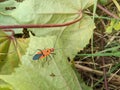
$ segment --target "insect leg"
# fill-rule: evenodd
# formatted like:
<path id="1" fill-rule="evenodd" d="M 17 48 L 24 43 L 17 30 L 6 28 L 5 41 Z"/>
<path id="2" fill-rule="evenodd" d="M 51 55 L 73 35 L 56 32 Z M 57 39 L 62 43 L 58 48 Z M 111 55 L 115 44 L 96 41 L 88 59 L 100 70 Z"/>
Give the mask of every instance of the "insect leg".
<path id="1" fill-rule="evenodd" d="M 52 59 L 52 56 L 51 55 L 47 55 L 51 58 L 49 59 Z"/>
<path id="2" fill-rule="evenodd" d="M 50 55 L 51 58 L 53 55 L 53 58 L 55 58 L 54 55 L 55 57 L 56 53 L 52 53 L 51 52 L 52 56 Z"/>
<path id="3" fill-rule="evenodd" d="M 43 51 L 40 49 L 36 49 L 40 51 L 41 51 L 41 52 L 44 57 Z"/>
<path id="4" fill-rule="evenodd" d="M 49 66 L 49 61 L 47 56 L 46 59 L 46 63 L 47 61 Z M 48 56 L 49 56 L 49 55 L 48 54 Z"/>
<path id="5" fill-rule="evenodd" d="M 44 66 L 44 65 L 47 61 L 47 57 L 43 58 L 46 60 L 43 60 L 42 65 L 43 68 Z"/>

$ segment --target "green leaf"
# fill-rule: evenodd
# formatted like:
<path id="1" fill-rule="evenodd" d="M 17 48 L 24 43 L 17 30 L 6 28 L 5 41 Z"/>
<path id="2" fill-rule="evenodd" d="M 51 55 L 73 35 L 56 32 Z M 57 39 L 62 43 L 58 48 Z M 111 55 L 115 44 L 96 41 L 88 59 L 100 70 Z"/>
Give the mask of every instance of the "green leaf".
<path id="1" fill-rule="evenodd" d="M 78 51 L 81 50 L 88 44 L 91 37 L 93 33 L 94 25 L 92 19 L 88 16 L 84 16 L 82 20 L 79 22 L 64 29 L 63 33 L 62 33 L 60 38 L 62 42 L 62 48 L 64 48 L 64 53 L 65 51 L 66 56 L 68 56 L 72 58 L 75 56 L 72 54 L 77 54 Z"/>
<path id="2" fill-rule="evenodd" d="M 13 90 L 8 87 L 5 87 L 1 88 L 0 86 L 0 90 Z"/>
<path id="3" fill-rule="evenodd" d="M 71 1 L 67 0 L 63 1 L 65 0 L 60 1 L 62 0 L 51 0 L 53 1 L 49 0 L 24 0 L 24 1 L 19 3 L 14 0 L 8 0 L 8 1 L 1 3 L 0 4 L 0 21 L 1 19 L 0 24 L 3 25 L 8 25 L 25 24 L 40 24 L 49 23 L 49 20 L 53 17 L 55 17 L 52 15 L 56 15 L 59 16 L 54 19 L 58 18 L 57 19 L 61 22 L 62 19 L 62 23 L 64 20 L 67 21 L 63 18 L 62 18 L 65 14 L 65 16 L 67 15 L 66 19 L 67 19 L 69 15 L 74 15 L 74 19 L 75 17 L 78 13 L 78 12 L 83 10 L 84 9 L 88 8 L 89 6 L 93 5 L 94 0 L 77 0 Z M 6 7 L 15 7 L 15 9 L 11 10 L 5 10 Z M 16 32 L 14 33 L 22 33 L 22 29 L 13 30 Z M 59 22 L 57 20 L 55 21 Z M 53 21 L 52 23 L 54 23 Z"/>
<path id="4" fill-rule="evenodd" d="M 111 20 L 110 24 L 106 29 L 107 34 L 108 33 L 112 33 L 112 31 L 113 29 L 117 31 L 120 30 L 120 22 L 117 20 Z"/>
<path id="5" fill-rule="evenodd" d="M 19 3 L 18 3 L 14 0 L 7 0 L 4 2 L 0 3 L 0 25 L 13 25 L 20 24 L 20 23 L 16 18 L 11 15 L 12 11 L 13 13 L 14 11 L 19 5 Z M 22 29 L 13 29 L 15 33 L 22 33 Z M 6 8 L 12 8 L 10 7 L 15 7 L 15 9 L 10 10 L 6 10 Z"/>
<path id="6" fill-rule="evenodd" d="M 106 5 L 108 2 L 108 0 L 98 0 L 101 4 Z"/>
<path id="7" fill-rule="evenodd" d="M 9 46 L 10 45 L 10 40 L 8 38 L 7 34 L 5 34 L 1 29 L 0 32 L 1 34 L 0 34 L 0 61 L 2 61 L 5 58 L 6 54 L 4 54 L 4 53 L 7 53 L 8 52 Z M 2 54 L 3 53 L 3 54 Z"/>
<path id="8" fill-rule="evenodd" d="M 38 29 L 31 30 L 34 32 L 36 36 L 40 36 L 55 35 L 57 36 L 56 40 L 54 41 L 54 45 L 55 44 L 53 48 L 57 48 L 55 49 L 59 48 L 57 46 L 57 41 L 59 42 L 60 40 L 61 47 L 66 55 L 67 56 L 71 58 L 75 57 L 74 56 L 73 54 L 75 54 L 80 50 L 81 50 L 88 44 L 91 37 L 93 33 L 94 25 L 93 21 L 92 20 L 89 16 L 85 15 L 84 16 L 80 21 L 81 22 L 78 22 L 72 25 L 66 27 L 58 28 L 47 28 L 36 30 Z M 62 21 L 61 17 L 58 21 L 60 21 L 61 18 L 61 22 Z M 66 20 L 65 18 L 62 20 Z M 53 21 L 51 18 L 51 22 Z M 72 14 L 71 17 L 73 17 Z M 56 20 L 55 18 L 54 20 Z"/>
<path id="9" fill-rule="evenodd" d="M 11 12 L 13 10 L 6 10 L 6 7 L 13 7 L 18 6 L 15 4 L 17 4 L 15 0 L 7 0 L 4 2 L 0 3 L 0 13 L 2 14 L 6 14 Z"/>
<path id="10" fill-rule="evenodd" d="M 26 39 L 27 40 L 19 39 L 14 40 L 16 39 L 11 39 L 11 36 L 9 36 L 6 34 L 1 30 L 0 31 L 0 74 L 8 74 L 12 72 L 13 72 L 14 68 L 17 67 L 19 62 L 20 62 L 21 58 L 21 56 L 19 56 L 24 54 L 26 49 L 25 49 L 27 46 L 27 43 L 30 41 Z M 24 44 L 25 42 L 26 44 Z"/>
<path id="11" fill-rule="evenodd" d="M 17 18 L 21 23 L 38 24 L 56 24 L 60 23 L 60 24 L 72 21 L 76 19 L 80 15 L 77 13 L 83 9 L 88 7 L 89 6 L 93 3 L 93 0 L 84 0 L 78 1 L 80 0 L 74 0 L 76 1 L 72 2 L 68 0 L 64 1 L 58 0 L 58 2 L 55 0 L 43 0 L 45 1 L 38 0 L 27 0 L 23 2 L 20 5 L 11 15 Z M 91 37 L 93 33 L 93 29 L 95 28 L 94 23 L 90 17 L 86 15 L 84 15 L 84 17 L 79 22 L 69 26 L 64 27 L 52 28 L 43 28 L 35 29 L 37 28 L 29 29 L 29 30 L 33 32 L 35 35 L 39 37 L 42 36 L 56 35 L 57 36 L 59 40 L 56 41 L 61 41 L 61 48 L 64 48 L 64 51 L 66 55 L 72 58 L 75 56 L 72 54 L 76 54 L 79 50 L 81 50 L 88 44 Z M 52 48 L 57 48 L 56 46 L 57 42 L 55 41 L 54 40 L 55 46 Z M 32 2 L 34 1 L 34 3 Z M 47 7 L 46 5 L 47 3 Z M 25 20 L 24 18 L 25 16 Z M 20 11 L 22 12 L 19 12 Z"/>
<path id="12" fill-rule="evenodd" d="M 106 29 L 106 33 L 110 34 L 111 33 L 112 33 L 113 26 L 108 26 Z"/>
<path id="13" fill-rule="evenodd" d="M 63 1 L 65 0 L 51 0 L 53 1 L 49 0 L 26 0 L 22 2 L 11 15 L 12 15 L 18 19 L 23 22 L 23 21 L 31 23 L 29 22 L 33 20 L 34 19 L 35 21 L 35 18 L 40 17 L 42 17 L 39 15 L 43 15 L 58 14 L 70 14 L 74 13 L 74 14 L 79 11 L 92 5 L 94 0 L 77 0 L 71 1 L 67 0 Z M 27 18 L 23 20 L 22 20 L 25 16 Z M 19 12 L 20 11 L 22 12 Z"/>
<path id="14" fill-rule="evenodd" d="M 115 23 L 114 28 L 116 31 L 120 30 L 120 22 L 116 22 L 118 23 Z"/>
<path id="15" fill-rule="evenodd" d="M 0 75 L 0 78 L 11 85 L 16 90 L 52 90 L 84 90 L 81 88 L 81 84 L 80 84 L 74 71 L 71 67 L 67 60 L 67 59 L 61 49 L 57 50 L 58 49 L 55 49 L 55 53 L 56 55 L 47 58 L 48 60 L 46 61 L 45 59 L 41 59 L 37 61 L 33 61 L 32 59 L 35 54 L 35 52 L 37 49 L 41 49 L 41 50 L 45 48 L 45 47 L 50 48 L 54 46 L 54 42 L 56 38 L 56 36 L 49 36 L 44 37 L 31 37 L 30 43 L 26 55 L 24 55 L 22 59 L 22 63 L 19 68 L 18 67 L 12 75 Z"/>
<path id="16" fill-rule="evenodd" d="M 9 85 L 6 83 L 4 83 L 0 81 L 0 90 L 13 90 L 13 88 Z"/>
<path id="17" fill-rule="evenodd" d="M 72 25 L 64 27 L 54 28 L 49 28 L 29 29 L 38 37 L 32 37 L 31 35 L 31 40 L 26 55 L 22 57 L 21 63 L 22 63 L 19 68 L 17 68 L 15 72 L 14 71 L 12 75 L 1 75 L 0 78 L 11 85 L 16 89 L 14 90 L 28 90 L 26 89 L 33 90 L 62 90 L 60 89 L 69 90 L 83 90 L 81 84 L 77 78 L 77 77 L 67 60 L 67 57 L 73 58 L 75 56 L 72 54 L 76 54 L 78 51 L 83 49 L 88 43 L 90 39 L 92 34 L 93 34 L 94 24 L 92 20 L 89 16 L 85 15 L 84 16 L 80 22 L 78 22 Z M 25 0 L 18 5 L 15 10 L 10 11 L 12 12 L 7 12 L 7 14 L 15 19 L 17 23 L 22 24 L 54 24 L 52 23 L 56 24 L 60 23 L 60 24 L 72 21 L 76 19 L 79 15 L 78 13 L 84 9 L 92 5 L 94 0 L 76 0 L 72 1 L 68 0 L 38 0 Z M 54 48 L 55 50 L 56 55 L 54 57 L 50 58 L 48 56 L 48 61 L 45 61 L 46 58 L 42 60 L 37 61 L 33 61 L 32 59 L 35 54 L 36 50 L 39 49 L 43 50 L 45 48 Z M 32 56 L 30 55 L 33 54 Z"/>

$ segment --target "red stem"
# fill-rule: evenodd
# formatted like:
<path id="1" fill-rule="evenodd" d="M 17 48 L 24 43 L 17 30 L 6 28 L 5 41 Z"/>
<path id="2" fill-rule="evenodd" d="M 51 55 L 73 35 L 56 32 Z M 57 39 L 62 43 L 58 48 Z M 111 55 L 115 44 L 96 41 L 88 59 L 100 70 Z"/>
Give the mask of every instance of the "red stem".
<path id="1" fill-rule="evenodd" d="M 80 13 L 79 16 L 80 17 L 72 21 L 60 24 L 38 24 L 34 25 L 34 24 L 29 25 L 31 24 L 27 25 L 5 25 L 7 26 L 4 25 L 0 26 L 0 29 L 4 29 L 17 28 L 48 28 L 57 27 L 61 27 L 68 26 L 77 22 L 81 20 L 82 16 L 82 13 Z"/>

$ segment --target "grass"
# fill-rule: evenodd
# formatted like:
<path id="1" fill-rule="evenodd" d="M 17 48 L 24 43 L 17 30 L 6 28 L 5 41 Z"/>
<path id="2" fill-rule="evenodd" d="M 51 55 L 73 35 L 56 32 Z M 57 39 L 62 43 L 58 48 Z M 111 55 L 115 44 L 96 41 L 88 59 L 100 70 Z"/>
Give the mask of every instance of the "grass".
<path id="1" fill-rule="evenodd" d="M 119 38 L 120 40 L 119 34 L 120 36 L 120 31 L 116 31 L 113 29 L 112 33 L 108 34 L 106 31 L 107 25 L 108 27 L 112 19 L 117 20 L 119 20 L 117 12 L 118 10 L 112 1 L 109 1 L 104 7 L 101 5 L 97 7 L 94 7 L 94 16 L 90 16 L 93 17 L 94 17 L 95 25 L 96 23 L 96 28 L 94 32 L 93 38 L 90 42 L 88 46 L 82 51 L 78 52 L 78 53 L 74 59 L 75 67 L 77 68 L 86 84 L 94 88 L 92 89 L 94 90 L 120 90 L 120 53 L 120 43 Z M 92 11 L 88 11 L 90 12 L 88 13 L 92 15 Z M 117 2 L 120 3 L 120 1 Z M 94 61 L 92 60 L 93 58 L 94 60 Z"/>

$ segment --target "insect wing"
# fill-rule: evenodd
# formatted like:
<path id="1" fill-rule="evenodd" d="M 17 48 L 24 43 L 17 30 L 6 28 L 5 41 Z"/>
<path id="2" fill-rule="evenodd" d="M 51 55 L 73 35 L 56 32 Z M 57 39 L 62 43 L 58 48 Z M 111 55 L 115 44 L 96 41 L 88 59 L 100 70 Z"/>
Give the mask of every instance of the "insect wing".
<path id="1" fill-rule="evenodd" d="M 35 56 L 34 54 L 33 60 L 37 60 L 44 54 L 36 54 Z"/>

